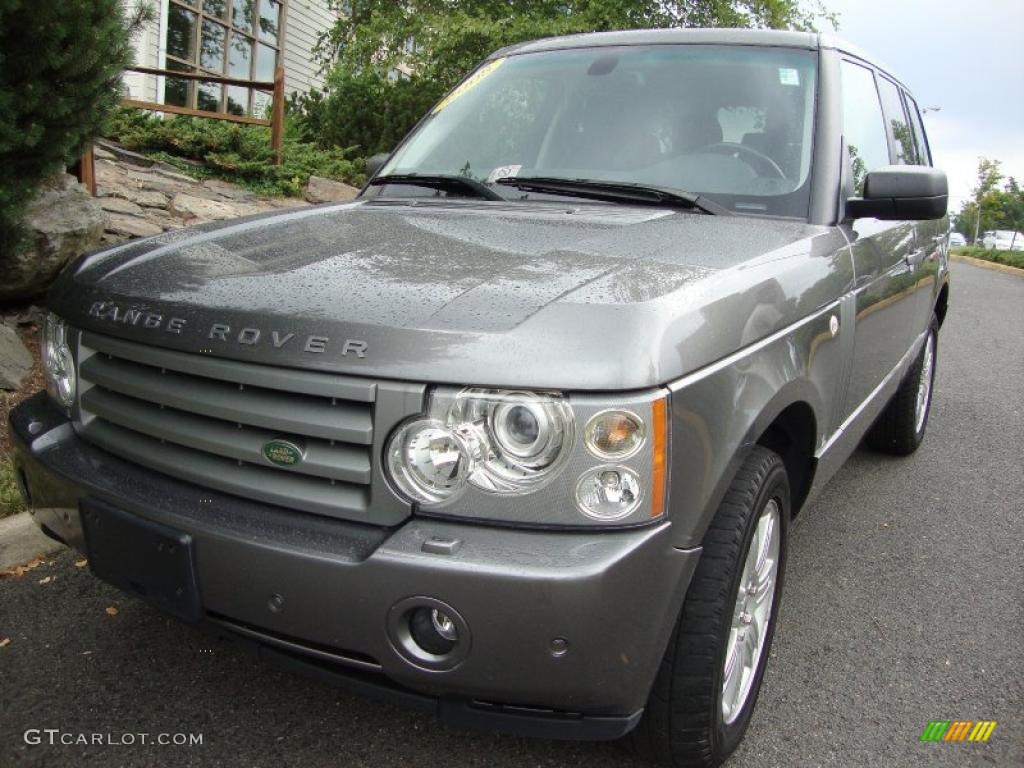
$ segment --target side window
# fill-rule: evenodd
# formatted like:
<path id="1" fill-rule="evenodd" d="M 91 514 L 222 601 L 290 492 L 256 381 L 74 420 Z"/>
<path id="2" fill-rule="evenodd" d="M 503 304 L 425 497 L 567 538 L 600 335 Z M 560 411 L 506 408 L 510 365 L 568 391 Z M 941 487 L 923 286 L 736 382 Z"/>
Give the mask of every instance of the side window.
<path id="1" fill-rule="evenodd" d="M 867 173 L 890 162 L 886 130 L 873 71 L 850 61 L 843 60 L 842 65 L 843 129 L 850 157 L 855 193 L 859 195 L 863 193 L 864 180 Z"/>
<path id="2" fill-rule="evenodd" d="M 910 95 L 904 92 L 907 108 L 910 115 L 911 126 L 914 134 L 915 143 L 918 151 L 918 164 L 930 166 L 932 164 L 927 139 L 919 109 L 916 103 Z"/>
<path id="3" fill-rule="evenodd" d="M 892 147 L 894 164 L 917 164 L 917 154 L 912 132 L 907 120 L 899 88 L 891 81 L 883 77 L 878 77 L 878 84 Z"/>

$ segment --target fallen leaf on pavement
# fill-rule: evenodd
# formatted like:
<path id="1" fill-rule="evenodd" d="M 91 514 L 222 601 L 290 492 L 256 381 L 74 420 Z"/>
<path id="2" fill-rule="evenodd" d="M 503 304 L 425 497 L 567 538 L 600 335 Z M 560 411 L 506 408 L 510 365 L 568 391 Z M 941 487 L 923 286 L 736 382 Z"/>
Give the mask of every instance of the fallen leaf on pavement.
<path id="1" fill-rule="evenodd" d="M 44 585 L 50 583 L 55 580 L 56 576 L 48 576 L 39 580 L 37 584 Z"/>
<path id="2" fill-rule="evenodd" d="M 45 557 L 41 555 L 36 557 L 24 564 L 15 566 L 9 569 L 0 572 L 0 577 L 20 577 L 29 571 L 38 567 L 45 562 Z"/>
<path id="3" fill-rule="evenodd" d="M 11 642 L 10 638 L 6 637 L 2 637 L 4 638 L 0 638 L 0 648 L 3 648 L 9 645 Z"/>
<path id="4" fill-rule="evenodd" d="M 81 559 L 76 561 L 75 560 L 74 566 L 77 568 L 82 568 L 86 566 L 89 560 L 85 559 Z"/>
<path id="5" fill-rule="evenodd" d="M 107 615 L 112 617 L 118 615 L 119 611 L 116 607 L 110 606 L 105 609 Z"/>

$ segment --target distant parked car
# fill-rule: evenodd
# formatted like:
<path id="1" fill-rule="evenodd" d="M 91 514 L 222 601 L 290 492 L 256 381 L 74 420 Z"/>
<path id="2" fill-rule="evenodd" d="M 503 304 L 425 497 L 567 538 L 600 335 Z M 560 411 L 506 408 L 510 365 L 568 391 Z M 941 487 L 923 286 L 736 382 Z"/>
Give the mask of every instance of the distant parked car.
<path id="1" fill-rule="evenodd" d="M 950 247 L 962 247 L 967 245 L 966 241 L 965 236 L 958 232 L 951 232 L 949 238 L 949 243 Z"/>
<path id="2" fill-rule="evenodd" d="M 1024 251 L 1024 234 L 1010 230 L 996 230 L 986 232 L 982 239 L 982 246 L 988 249 Z"/>

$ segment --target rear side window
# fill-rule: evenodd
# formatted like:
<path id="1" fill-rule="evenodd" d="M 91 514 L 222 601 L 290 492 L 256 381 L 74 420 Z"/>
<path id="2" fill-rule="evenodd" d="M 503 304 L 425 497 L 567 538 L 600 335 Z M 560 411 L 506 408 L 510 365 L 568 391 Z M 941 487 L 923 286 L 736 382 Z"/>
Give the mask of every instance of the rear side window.
<path id="1" fill-rule="evenodd" d="M 842 66 L 843 124 L 844 135 L 850 157 L 855 193 L 859 195 L 863 193 L 864 180 L 867 173 L 890 163 L 886 130 L 873 71 L 850 61 L 843 60 Z"/>
<path id="2" fill-rule="evenodd" d="M 929 166 L 932 164 L 926 134 L 924 130 L 923 124 L 917 104 L 909 94 L 904 93 L 908 112 L 917 150 L 917 164 Z"/>
<path id="3" fill-rule="evenodd" d="M 892 163 L 897 164 L 916 164 L 917 152 L 911 129 L 906 116 L 900 90 L 893 82 L 883 77 L 879 77 L 878 83 L 890 139 L 893 150 Z"/>

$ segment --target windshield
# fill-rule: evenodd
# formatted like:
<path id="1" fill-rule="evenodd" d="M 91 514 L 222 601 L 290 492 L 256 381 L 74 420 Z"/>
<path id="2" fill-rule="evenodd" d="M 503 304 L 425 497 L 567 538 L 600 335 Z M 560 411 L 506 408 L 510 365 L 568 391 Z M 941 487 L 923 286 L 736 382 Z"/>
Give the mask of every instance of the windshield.
<path id="1" fill-rule="evenodd" d="M 457 175 L 483 182 L 509 199 L 545 199 L 551 195 L 535 192 L 525 193 L 493 182 L 506 177 L 550 177 L 648 184 L 700 194 L 735 212 L 807 217 L 817 57 L 810 51 L 748 46 L 661 45 L 576 49 L 510 56 L 487 62 L 434 108 L 381 171 L 381 175 Z M 389 197 L 439 195 L 442 191 L 392 183 L 379 191 Z"/>

